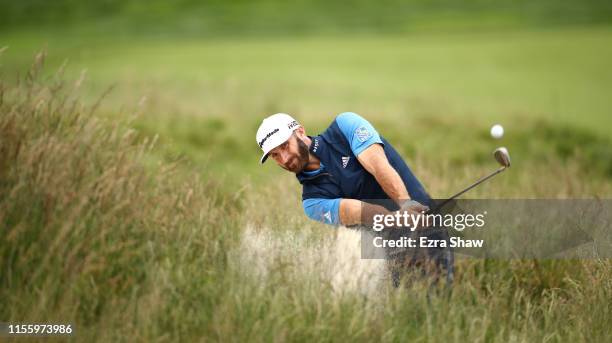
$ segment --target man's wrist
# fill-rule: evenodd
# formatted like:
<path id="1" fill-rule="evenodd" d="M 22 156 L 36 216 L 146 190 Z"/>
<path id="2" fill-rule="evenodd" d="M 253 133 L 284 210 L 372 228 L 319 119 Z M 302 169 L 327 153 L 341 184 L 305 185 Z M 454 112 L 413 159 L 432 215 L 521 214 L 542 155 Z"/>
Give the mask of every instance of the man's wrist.
<path id="1" fill-rule="evenodd" d="M 401 198 L 396 200 L 397 205 L 401 208 L 399 209 L 403 209 L 409 206 L 413 203 L 413 200 L 408 197 L 406 198 Z"/>

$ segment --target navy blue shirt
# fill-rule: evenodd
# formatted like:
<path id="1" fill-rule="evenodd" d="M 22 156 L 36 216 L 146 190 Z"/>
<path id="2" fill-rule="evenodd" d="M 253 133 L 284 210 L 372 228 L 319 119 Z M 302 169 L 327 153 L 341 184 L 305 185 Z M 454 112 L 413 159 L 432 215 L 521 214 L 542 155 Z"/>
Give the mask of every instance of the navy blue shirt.
<path id="1" fill-rule="evenodd" d="M 357 161 L 357 156 L 372 144 L 381 144 L 391 166 L 397 171 L 405 185 L 411 198 L 425 205 L 429 205 L 431 200 L 424 188 L 401 157 L 388 141 L 384 139 L 367 120 L 357 114 L 349 112 L 339 114 L 328 128 L 318 136 L 311 137 L 312 141 L 309 151 L 319 159 L 322 165 L 315 171 L 305 171 L 296 175 L 303 187 L 302 200 L 305 212 L 310 218 L 328 224 L 336 225 L 340 224 L 339 215 L 339 206 L 341 199 L 346 198 L 367 201 L 389 198 L 373 176 Z"/>

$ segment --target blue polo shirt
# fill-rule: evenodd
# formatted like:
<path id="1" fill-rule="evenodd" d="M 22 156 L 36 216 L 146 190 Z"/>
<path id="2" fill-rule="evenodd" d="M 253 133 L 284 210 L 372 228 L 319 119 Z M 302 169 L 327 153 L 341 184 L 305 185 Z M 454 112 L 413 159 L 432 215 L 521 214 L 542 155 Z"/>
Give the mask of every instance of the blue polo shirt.
<path id="1" fill-rule="evenodd" d="M 405 185 L 411 198 L 425 205 L 430 205 L 431 200 L 424 188 L 401 157 L 389 142 L 385 140 L 367 120 L 355 113 L 347 112 L 338 115 L 327 129 L 318 136 L 311 137 L 312 141 L 309 151 L 321 161 L 321 167 L 315 171 L 305 171 L 296 175 L 303 187 L 302 196 L 303 207 L 308 217 L 327 224 L 336 225 L 340 224 L 339 217 L 339 205 L 341 199 L 346 198 L 368 201 L 379 199 L 389 199 L 389 197 L 371 174 L 357 161 L 357 156 L 372 144 L 381 144 L 391 166 L 397 171 Z"/>

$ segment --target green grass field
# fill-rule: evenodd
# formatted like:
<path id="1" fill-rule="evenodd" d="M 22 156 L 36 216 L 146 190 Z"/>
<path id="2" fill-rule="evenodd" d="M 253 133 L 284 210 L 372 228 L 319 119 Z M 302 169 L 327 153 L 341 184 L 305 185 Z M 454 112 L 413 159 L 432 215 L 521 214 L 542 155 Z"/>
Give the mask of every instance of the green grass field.
<path id="1" fill-rule="evenodd" d="M 71 33 L 16 31 L 1 35 L 0 46 L 9 46 L 0 57 L 3 101 L 0 105 L 0 224 L 5 235 L 0 246 L 0 321 L 75 322 L 78 340 L 121 341 L 219 340 L 224 341 L 515 341 L 610 341 L 611 261 L 460 261 L 453 295 L 435 295 L 428 302 L 424 284 L 397 291 L 367 272 L 380 270 L 347 253 L 355 248 L 352 234 L 307 221 L 301 210 L 300 189 L 293 176 L 269 163 L 262 168 L 254 135 L 262 117 L 279 111 L 291 113 L 313 134 L 326 127 L 338 112 L 354 111 L 368 118 L 401 152 L 434 197 L 445 197 L 495 167 L 490 154 L 497 145 L 507 145 L 513 157 L 513 169 L 468 195 L 475 198 L 609 198 L 612 191 L 612 28 L 608 26 L 570 26 L 475 32 L 430 32 L 376 35 L 325 35 L 207 39 L 190 37 L 90 36 Z M 48 57 L 40 76 L 23 81 L 37 51 L 46 46 Z M 494 122 L 503 124 L 507 134 L 498 142 L 487 133 Z M 88 110 L 109 86 L 113 87 L 91 117 Z M 64 77 L 51 77 L 64 61 L 68 60 Z M 71 109 L 72 99 L 81 99 L 87 106 Z M 86 70 L 86 79 L 73 91 L 82 70 Z M 64 90 L 54 91 L 54 84 L 66 79 Z M 158 134 L 158 142 L 150 148 L 149 143 Z"/>
<path id="2" fill-rule="evenodd" d="M 607 139 L 612 131 L 610 120 L 612 77 L 609 66 L 612 55 L 612 31 L 609 27 L 475 33 L 443 33 L 415 35 L 273 39 L 194 40 L 190 39 L 123 39 L 75 37 L 17 35 L 6 38 L 7 49 L 3 58 L 4 70 L 23 70 L 34 51 L 48 44 L 51 71 L 67 59 L 69 72 L 75 79 L 83 69 L 88 74 L 84 94 L 91 102 L 111 86 L 115 87 L 102 104 L 102 113 L 116 114 L 120 108 L 132 109 L 145 97 L 142 120 L 138 124 L 148 133 L 157 133 L 176 144 L 177 150 L 226 173 L 227 163 L 235 163 L 239 178 L 247 174 L 259 175 L 261 170 L 256 164 L 257 148 L 251 137 L 263 115 L 279 111 L 292 113 L 313 133 L 325 127 L 338 112 L 349 111 L 361 113 L 380 127 L 382 132 L 412 154 L 430 155 L 434 150 L 441 160 L 451 158 L 473 162 L 475 154 L 490 150 L 496 142 L 484 138 L 492 123 L 502 123 L 509 133 L 502 143 L 508 144 L 525 138 L 538 123 L 553 131 L 552 135 L 563 135 L 564 128 L 571 128 L 569 137 L 553 137 L 573 143 L 576 134 L 593 135 L 594 145 L 604 144 L 597 139 Z M 519 142 L 519 154 L 533 155 Z M 266 174 L 279 172 L 266 166 Z M 609 174 L 612 170 L 609 164 L 602 169 Z M 440 149 L 443 140 L 449 143 Z"/>

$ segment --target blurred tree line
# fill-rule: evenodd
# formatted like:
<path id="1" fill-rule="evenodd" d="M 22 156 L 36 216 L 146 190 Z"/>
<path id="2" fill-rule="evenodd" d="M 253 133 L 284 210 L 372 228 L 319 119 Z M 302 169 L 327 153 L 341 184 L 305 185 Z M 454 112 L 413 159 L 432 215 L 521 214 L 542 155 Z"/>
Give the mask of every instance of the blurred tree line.
<path id="1" fill-rule="evenodd" d="M 337 31 L 398 32 L 421 28 L 479 27 L 484 23 L 489 27 L 599 24 L 612 22 L 612 1 L 608 0 L 403 0 L 355 0 L 351 1 L 329 0 L 296 0 L 292 1 L 272 0 L 174 0 L 102 0 L 92 1 L 70 0 L 0 0 L 0 30 L 18 30 L 25 27 L 72 27 L 106 22 L 108 27 L 132 31 L 150 31 L 177 32 L 198 34 L 300 32 Z"/>

